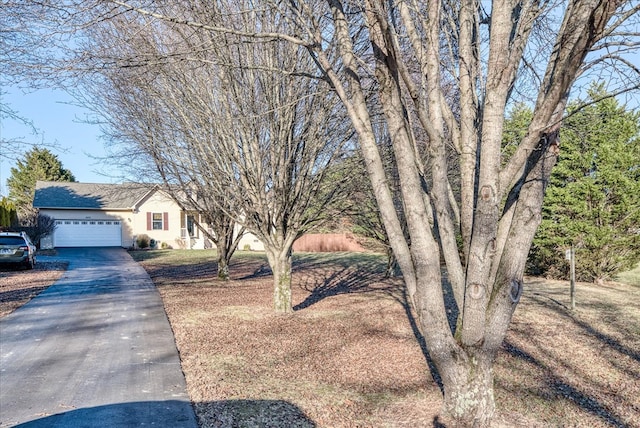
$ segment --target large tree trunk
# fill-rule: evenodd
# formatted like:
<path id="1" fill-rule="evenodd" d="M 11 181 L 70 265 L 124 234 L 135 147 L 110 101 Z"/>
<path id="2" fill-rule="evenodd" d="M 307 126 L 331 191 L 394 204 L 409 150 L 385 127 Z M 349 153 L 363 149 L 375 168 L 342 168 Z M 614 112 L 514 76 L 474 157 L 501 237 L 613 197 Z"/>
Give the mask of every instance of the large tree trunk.
<path id="1" fill-rule="evenodd" d="M 497 307 L 500 309 L 491 311 L 492 323 L 485 326 L 483 340 L 472 346 L 464 346 L 460 331 L 452 338 L 443 333 L 441 328 L 434 328 L 434 317 L 421 316 L 421 330 L 424 334 L 428 350 L 442 380 L 443 392 L 443 422 L 456 427 L 482 427 L 489 426 L 495 411 L 496 406 L 494 397 L 493 370 L 494 361 L 506 334 L 511 318 L 522 292 L 522 282 L 514 281 L 511 285 L 505 284 L 494 288 L 501 290 L 498 294 L 490 296 L 491 308 Z M 427 296 L 419 292 L 416 296 L 416 304 L 417 308 L 429 305 L 422 300 Z M 429 286 L 426 281 L 419 283 L 418 291 Z M 431 285 L 432 290 L 439 287 Z"/>
<path id="2" fill-rule="evenodd" d="M 229 270 L 229 264 L 226 255 L 223 255 L 219 253 L 217 263 L 217 275 L 218 279 L 225 281 L 229 280 L 230 275 Z"/>
<path id="3" fill-rule="evenodd" d="M 242 228 L 236 233 L 235 227 L 236 221 L 219 213 L 219 216 L 208 222 L 209 226 L 215 230 L 215 235 L 212 235 L 202 227 L 201 229 L 205 235 L 215 243 L 217 251 L 217 275 L 218 279 L 225 281 L 229 280 L 230 276 L 230 265 L 231 259 L 237 249 L 237 247 L 244 232 L 244 228 Z"/>
<path id="4" fill-rule="evenodd" d="M 473 350 L 469 353 L 462 351 L 458 358 L 450 360 L 451 367 L 446 370 L 442 370 L 443 374 L 442 378 L 444 389 L 444 412 L 453 419 L 454 427 L 488 427 L 495 411 L 495 405 L 493 383 L 493 359 L 481 350 Z"/>
<path id="5" fill-rule="evenodd" d="M 541 139 L 537 148 L 531 155 L 520 183 L 511 195 L 517 202 L 514 207 L 516 220 L 510 226 L 508 241 L 510 245 L 503 247 L 500 258 L 495 260 L 497 272 L 488 296 L 481 293 L 483 299 L 487 301 L 483 319 L 474 321 L 482 327 L 481 340 L 472 345 L 466 344 L 464 334 L 456 332 L 457 344 L 454 353 L 455 357 L 442 359 L 440 354 L 433 356 L 442 376 L 444 387 L 444 410 L 454 421 L 455 426 L 483 427 L 489 425 L 495 410 L 495 404 L 493 392 L 493 363 L 506 334 L 514 311 L 520 299 L 523 288 L 522 279 L 530 245 L 540 220 L 542 201 L 551 170 L 557 158 L 556 144 L 558 132 L 552 132 Z M 475 300 L 474 287 L 472 283 L 467 288 L 466 300 Z"/>
<path id="6" fill-rule="evenodd" d="M 293 311 L 291 286 L 292 280 L 292 251 L 291 246 L 283 248 L 271 249 L 267 249 L 266 254 L 273 273 L 274 287 L 274 308 L 277 313 L 288 313 Z"/>
<path id="7" fill-rule="evenodd" d="M 471 346 L 464 345 L 459 331 L 454 337 L 450 331 L 441 286 L 441 279 L 434 269 L 430 275 L 421 275 L 413 301 L 430 357 L 433 361 L 442 381 L 444 395 L 443 400 L 443 422 L 455 427 L 488 427 L 495 411 L 493 380 L 493 362 L 506 333 L 510 318 L 518 299 L 511 299 L 506 292 L 494 298 L 508 309 L 500 314 L 505 315 L 493 325 L 487 327 L 484 332 L 485 340 Z"/>
<path id="8" fill-rule="evenodd" d="M 540 216 L 545 184 L 557 155 L 556 133 L 569 90 L 588 51 L 606 34 L 605 25 L 622 1 L 570 0 L 545 75 L 528 132 L 511 158 L 503 159 L 502 140 L 505 113 L 534 24 L 547 8 L 537 2 L 494 1 L 490 18 L 488 56 L 485 56 L 480 27 L 484 25 L 478 1 L 461 1 L 453 45 L 460 49 L 447 65 L 442 47 L 450 27 L 442 24 L 442 2 L 425 2 L 420 12 L 404 2 L 392 3 L 376 0 L 364 0 L 360 15 L 340 1 L 328 1 L 333 19 L 331 31 L 315 33 L 315 57 L 344 104 L 354 126 L 391 247 L 396 256 L 429 353 L 444 383 L 444 412 L 452 419 L 451 426 L 488 426 L 495 410 L 492 367 L 520 297 L 525 262 Z M 402 196 L 407 234 L 401 227 L 385 173 L 372 117 L 379 118 L 381 112 L 392 143 Z M 442 256 L 460 315 L 453 335 L 447 317 L 440 270 Z M 441 76 L 448 65 L 456 66 L 460 83 L 454 95 L 460 97 L 460 113 L 450 108 Z M 363 16 L 371 43 L 365 57 L 358 57 L 353 40 Z M 460 210 L 453 208 L 447 165 L 459 167 Z M 371 110 L 365 93 L 370 82 L 370 53 L 375 57 L 375 76 L 378 104 Z M 339 67 L 320 47 L 325 45 L 324 35 L 335 33 L 336 51 L 340 56 Z M 429 168 L 424 168 L 421 147 L 428 147 Z M 457 165 L 447 159 L 450 152 L 459 156 Z M 461 234 L 462 258 L 455 239 Z"/>

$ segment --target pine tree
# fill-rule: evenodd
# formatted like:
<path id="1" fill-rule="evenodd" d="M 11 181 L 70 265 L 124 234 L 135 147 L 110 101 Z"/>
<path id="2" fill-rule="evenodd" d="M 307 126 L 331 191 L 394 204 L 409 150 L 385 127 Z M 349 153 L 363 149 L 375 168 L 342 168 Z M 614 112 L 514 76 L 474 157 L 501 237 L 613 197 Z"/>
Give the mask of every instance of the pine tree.
<path id="1" fill-rule="evenodd" d="M 531 121 L 534 112 L 524 103 L 517 103 L 510 111 L 507 120 L 505 121 L 503 133 L 502 158 L 502 165 L 506 164 L 509 159 L 513 154 L 524 137 L 528 126 Z"/>
<path id="2" fill-rule="evenodd" d="M 41 149 L 36 147 L 26 153 L 23 159 L 18 159 L 16 167 L 11 168 L 11 174 L 7 181 L 7 186 L 9 189 L 9 198 L 15 205 L 20 215 L 33 211 L 32 205 L 35 191 L 35 185 L 37 180 L 54 181 L 75 181 L 75 177 L 70 170 L 64 168 L 58 158 L 47 149 Z"/>
<path id="3" fill-rule="evenodd" d="M 564 259 L 564 250 L 573 246 L 576 251 L 576 273 L 579 280 L 599 282 L 610 279 L 618 272 L 633 267 L 640 259 L 640 114 L 629 111 L 614 98 L 607 98 L 602 85 L 594 85 L 588 93 L 591 104 L 580 110 L 577 102 L 569 107 L 569 116 L 565 121 L 561 135 L 560 155 L 558 163 L 552 174 L 543 209 L 543 220 L 535 239 L 531 259 L 536 267 L 550 276 L 567 277 L 568 264 Z"/>
<path id="4" fill-rule="evenodd" d="M 7 228 L 13 225 L 17 220 L 17 213 L 15 205 L 5 197 L 0 198 L 0 228 Z"/>

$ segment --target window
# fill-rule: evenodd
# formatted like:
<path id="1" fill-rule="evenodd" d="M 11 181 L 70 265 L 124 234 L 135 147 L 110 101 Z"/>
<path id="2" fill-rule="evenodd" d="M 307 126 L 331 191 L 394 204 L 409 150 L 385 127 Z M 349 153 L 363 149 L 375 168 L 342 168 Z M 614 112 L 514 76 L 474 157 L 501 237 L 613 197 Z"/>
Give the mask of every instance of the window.
<path id="1" fill-rule="evenodd" d="M 147 230 L 151 231 L 152 230 L 168 230 L 168 212 L 157 213 L 147 212 Z M 113 223 L 116 224 L 116 222 Z"/>
<path id="2" fill-rule="evenodd" d="M 194 218 L 192 215 L 188 215 L 187 218 L 187 230 L 189 234 L 190 237 L 195 237 L 195 223 Z"/>
<path id="3" fill-rule="evenodd" d="M 25 246 L 25 239 L 19 236 L 0 236 L 0 245 L 7 246 Z M 15 250 L 11 249 L 11 252 L 7 252 L 2 254 L 13 254 Z"/>
<path id="4" fill-rule="evenodd" d="M 152 229 L 155 230 L 162 230 L 163 228 L 163 217 L 162 213 L 153 213 L 152 216 Z"/>

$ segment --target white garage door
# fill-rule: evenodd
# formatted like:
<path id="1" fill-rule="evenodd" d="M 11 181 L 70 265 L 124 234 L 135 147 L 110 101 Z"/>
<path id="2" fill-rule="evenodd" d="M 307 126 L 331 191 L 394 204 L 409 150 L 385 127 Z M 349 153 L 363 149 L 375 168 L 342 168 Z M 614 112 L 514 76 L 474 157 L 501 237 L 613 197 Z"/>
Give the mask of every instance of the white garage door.
<path id="1" fill-rule="evenodd" d="M 56 228 L 54 232 L 54 247 L 98 247 L 121 246 L 121 221 L 93 220 L 75 220 L 56 220 Z"/>

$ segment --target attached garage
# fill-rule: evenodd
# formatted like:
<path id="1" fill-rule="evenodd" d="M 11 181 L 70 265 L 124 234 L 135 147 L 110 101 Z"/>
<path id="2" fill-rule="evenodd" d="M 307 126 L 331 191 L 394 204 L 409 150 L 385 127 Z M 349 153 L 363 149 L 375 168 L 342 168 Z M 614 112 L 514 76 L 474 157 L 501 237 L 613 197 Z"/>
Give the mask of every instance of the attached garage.
<path id="1" fill-rule="evenodd" d="M 33 206 L 42 214 L 54 220 L 56 227 L 52 234 L 42 238 L 40 244 L 42 248 L 70 247 L 117 247 L 128 248 L 136 246 L 138 236 L 147 235 L 148 239 L 170 245 L 184 246 L 189 227 L 182 220 L 187 215 L 179 204 L 167 193 L 155 185 L 139 183 L 108 184 L 90 183 L 37 181 L 35 191 Z"/>
<path id="2" fill-rule="evenodd" d="M 56 222 L 56 228 L 54 232 L 54 247 L 118 247 L 122 246 L 122 240 L 121 221 L 111 220 L 90 220 L 68 219 L 58 219 Z"/>

